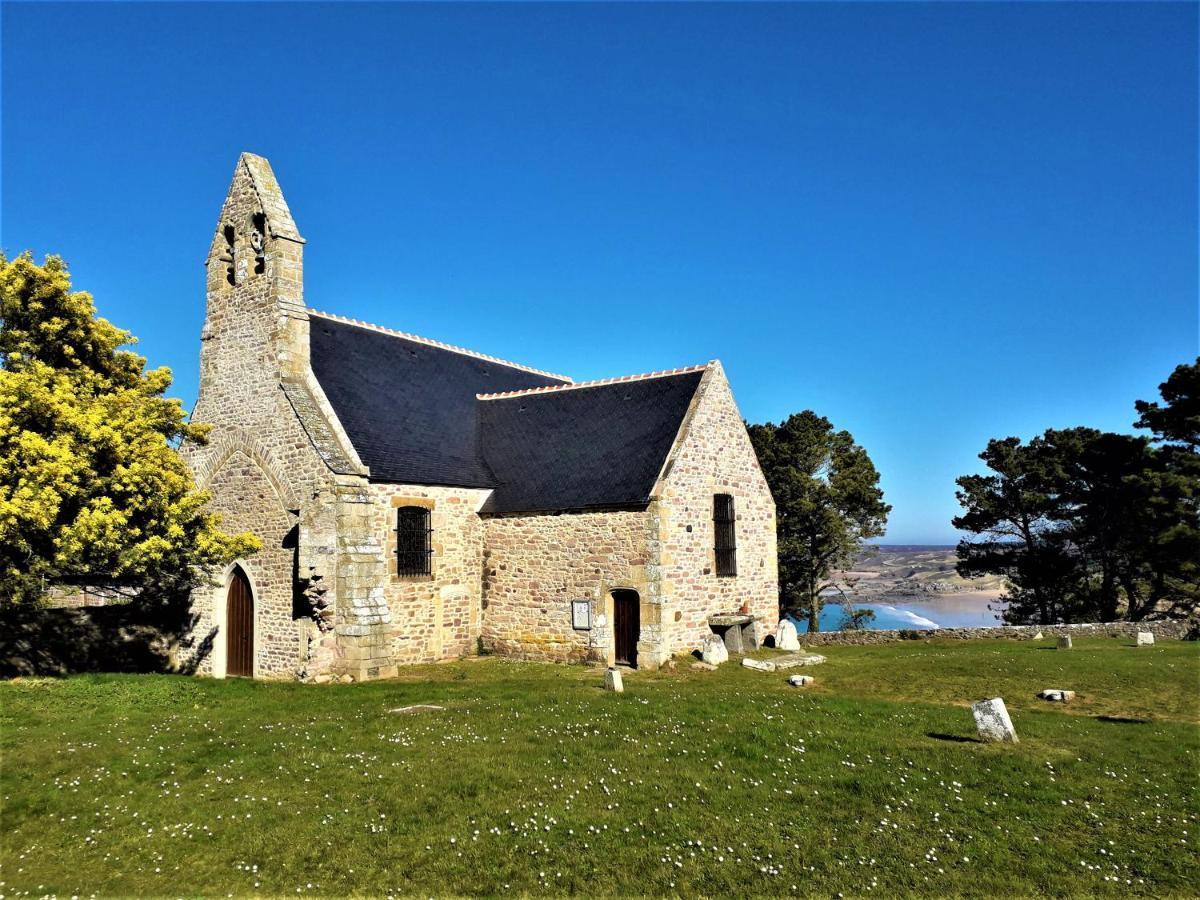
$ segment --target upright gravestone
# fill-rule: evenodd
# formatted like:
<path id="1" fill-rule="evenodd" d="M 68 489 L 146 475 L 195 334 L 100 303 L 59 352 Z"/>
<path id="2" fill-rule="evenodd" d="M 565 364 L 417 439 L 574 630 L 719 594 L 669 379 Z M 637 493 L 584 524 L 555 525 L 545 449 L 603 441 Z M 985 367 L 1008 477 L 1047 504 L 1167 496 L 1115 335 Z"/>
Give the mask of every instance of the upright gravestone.
<path id="1" fill-rule="evenodd" d="M 606 670 L 604 686 L 606 690 L 616 692 L 623 692 L 623 684 L 621 672 L 615 668 L 611 667 Z"/>
<path id="2" fill-rule="evenodd" d="M 1152 646 L 1156 642 L 1152 632 L 1138 632 L 1136 638 L 1136 644 L 1138 647 L 1145 646 Z"/>
<path id="3" fill-rule="evenodd" d="M 718 634 L 709 634 L 705 639 L 702 651 L 702 659 L 704 663 L 714 666 L 720 665 L 728 660 L 729 656 L 725 643 Z"/>
<path id="4" fill-rule="evenodd" d="M 1057 638 L 1057 649 L 1072 649 L 1073 645 L 1071 635 L 1062 635 Z"/>
<path id="5" fill-rule="evenodd" d="M 782 619 L 779 623 L 775 636 L 775 642 L 776 648 L 787 651 L 795 652 L 800 650 L 800 645 L 796 628 L 792 622 L 786 619 Z"/>
<path id="6" fill-rule="evenodd" d="M 1002 698 L 993 699 L 979 701 L 973 704 L 972 710 L 979 735 L 985 741 L 1018 743 L 1018 738 Z"/>

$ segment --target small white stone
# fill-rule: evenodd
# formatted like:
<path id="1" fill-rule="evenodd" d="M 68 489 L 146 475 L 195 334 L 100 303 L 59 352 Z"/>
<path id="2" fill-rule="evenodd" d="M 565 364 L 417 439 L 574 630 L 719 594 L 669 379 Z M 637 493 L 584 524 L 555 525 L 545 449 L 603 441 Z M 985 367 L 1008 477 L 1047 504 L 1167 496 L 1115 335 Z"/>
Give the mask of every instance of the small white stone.
<path id="1" fill-rule="evenodd" d="M 1063 689 L 1046 689 L 1039 692 L 1038 697 L 1041 699 L 1056 702 L 1068 702 L 1075 697 L 1075 692 Z"/>
<path id="2" fill-rule="evenodd" d="M 1137 647 L 1146 646 L 1154 646 L 1155 640 L 1153 633 L 1149 632 L 1137 632 L 1136 643 Z"/>
<path id="3" fill-rule="evenodd" d="M 796 674 L 788 677 L 788 683 L 795 687 L 803 687 L 813 684 L 815 680 L 813 676 Z"/>

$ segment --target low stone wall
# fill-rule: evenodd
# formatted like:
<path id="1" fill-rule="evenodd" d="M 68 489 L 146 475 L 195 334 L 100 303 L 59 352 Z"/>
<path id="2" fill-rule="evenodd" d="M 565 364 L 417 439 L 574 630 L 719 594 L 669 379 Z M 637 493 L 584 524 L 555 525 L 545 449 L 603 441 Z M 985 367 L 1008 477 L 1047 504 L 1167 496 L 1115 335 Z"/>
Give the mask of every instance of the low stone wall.
<path id="1" fill-rule="evenodd" d="M 932 629 L 926 630 L 872 630 L 801 633 L 798 638 L 805 645 L 851 644 L 876 644 L 907 640 L 940 639 L 996 639 L 1029 640 L 1040 632 L 1046 637 L 1061 635 L 1076 637 L 1103 637 L 1135 639 L 1137 632 L 1152 632 L 1157 639 L 1184 639 L 1196 627 L 1196 623 L 1188 620 L 1158 620 L 1139 622 L 1086 623 L 1066 625 L 1035 625 Z"/>

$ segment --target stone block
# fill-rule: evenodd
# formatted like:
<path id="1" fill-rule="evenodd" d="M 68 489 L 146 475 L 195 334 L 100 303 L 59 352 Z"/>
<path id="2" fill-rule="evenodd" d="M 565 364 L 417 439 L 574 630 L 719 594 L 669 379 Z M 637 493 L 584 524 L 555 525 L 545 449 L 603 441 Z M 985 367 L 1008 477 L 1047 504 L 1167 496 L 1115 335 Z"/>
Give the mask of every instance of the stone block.
<path id="1" fill-rule="evenodd" d="M 623 691 L 623 683 L 621 671 L 613 667 L 606 669 L 604 687 L 605 690 L 619 693 Z"/>
<path id="2" fill-rule="evenodd" d="M 779 623 L 775 635 L 775 645 L 777 649 L 793 652 L 801 650 L 797 631 L 794 625 L 790 620 L 782 619 Z"/>
<path id="3" fill-rule="evenodd" d="M 729 654 L 725 643 L 719 635 L 711 634 L 706 637 L 702 653 L 703 662 L 714 667 L 728 660 Z"/>
<path id="4" fill-rule="evenodd" d="M 1070 635 L 1065 635 L 1057 637 L 1057 649 L 1072 649 L 1073 645 L 1072 639 Z"/>
<path id="5" fill-rule="evenodd" d="M 722 636 L 727 650 L 729 654 L 740 654 L 745 652 L 742 637 L 742 627 L 737 625 L 726 628 Z"/>
<path id="6" fill-rule="evenodd" d="M 1136 644 L 1138 647 L 1145 646 L 1154 646 L 1155 640 L 1153 633 L 1149 632 L 1138 632 L 1136 636 Z"/>
<path id="7" fill-rule="evenodd" d="M 812 684 L 816 681 L 812 676 L 796 674 L 789 677 L 788 680 L 789 685 L 796 687 L 804 687 Z"/>
<path id="8" fill-rule="evenodd" d="M 760 645 L 758 633 L 758 627 L 756 622 L 751 622 L 741 626 L 741 640 L 743 648 L 743 652 L 751 652 L 758 649 Z"/>
<path id="9" fill-rule="evenodd" d="M 973 703 L 972 710 L 979 735 L 986 742 L 1018 742 L 1018 738 L 1002 698 L 994 698 Z"/>

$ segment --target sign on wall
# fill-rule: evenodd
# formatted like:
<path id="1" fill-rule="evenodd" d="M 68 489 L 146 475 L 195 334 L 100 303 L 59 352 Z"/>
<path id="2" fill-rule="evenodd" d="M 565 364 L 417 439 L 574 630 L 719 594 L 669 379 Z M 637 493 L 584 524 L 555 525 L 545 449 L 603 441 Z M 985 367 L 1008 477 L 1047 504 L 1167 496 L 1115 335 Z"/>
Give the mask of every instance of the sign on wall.
<path id="1" fill-rule="evenodd" d="M 591 623 L 591 605 L 589 600 L 574 600 L 572 603 L 572 620 L 573 628 L 577 630 L 590 630 L 592 626 Z"/>

